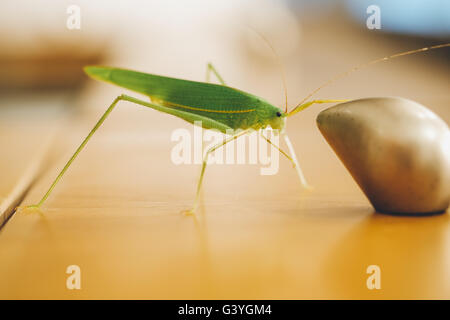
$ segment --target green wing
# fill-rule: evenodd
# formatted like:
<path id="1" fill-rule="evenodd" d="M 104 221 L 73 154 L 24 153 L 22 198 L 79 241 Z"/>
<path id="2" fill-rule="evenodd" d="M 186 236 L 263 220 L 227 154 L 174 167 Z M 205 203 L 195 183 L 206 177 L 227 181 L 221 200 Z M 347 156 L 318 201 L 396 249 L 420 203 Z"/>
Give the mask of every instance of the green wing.
<path id="1" fill-rule="evenodd" d="M 173 115 L 193 124 L 196 122 L 201 122 L 203 128 L 208 129 L 216 129 L 226 133 L 227 130 L 231 129 L 231 128 L 222 123 L 216 121 L 210 118 L 205 117 L 192 113 L 167 107 L 157 104 L 140 100 L 126 95 L 122 95 L 122 100 L 128 101 L 151 108 L 158 111 Z"/>
<path id="2" fill-rule="evenodd" d="M 258 121 L 258 108 L 262 105 L 269 105 L 268 103 L 253 95 L 230 87 L 207 83 L 171 78 L 128 70 L 109 67 L 89 66 L 84 69 L 87 74 L 95 79 L 111 83 L 136 92 L 149 96 L 153 100 L 167 107 L 190 113 L 196 114 L 223 124 L 228 127 L 235 129 L 240 128 L 244 129 L 253 125 Z"/>

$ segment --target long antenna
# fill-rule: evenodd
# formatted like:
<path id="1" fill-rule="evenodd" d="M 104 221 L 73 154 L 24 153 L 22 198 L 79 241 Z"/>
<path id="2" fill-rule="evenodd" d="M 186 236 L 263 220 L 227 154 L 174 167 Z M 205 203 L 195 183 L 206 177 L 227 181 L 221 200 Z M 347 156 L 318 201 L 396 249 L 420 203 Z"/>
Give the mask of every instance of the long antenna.
<path id="1" fill-rule="evenodd" d="M 291 113 L 298 108 L 307 100 L 312 97 L 312 96 L 323 88 L 348 75 L 358 70 L 380 62 L 386 61 L 395 58 L 408 55 L 417 53 L 446 47 L 450 47 L 450 43 L 443 44 L 412 50 L 404 52 L 398 53 L 388 56 L 374 60 L 367 63 L 364 63 L 354 67 L 351 69 L 341 73 L 335 76 L 324 83 L 313 91 L 305 98 L 292 110 L 288 113 Z"/>
<path id="2" fill-rule="evenodd" d="M 289 111 L 288 110 L 288 100 L 287 89 L 285 71 L 278 54 L 277 53 L 275 49 L 270 42 L 263 34 L 258 31 L 247 25 L 247 27 L 260 36 L 269 47 L 274 55 L 276 59 L 278 67 L 280 71 L 282 78 L 284 91 L 285 101 L 285 112 Z"/>

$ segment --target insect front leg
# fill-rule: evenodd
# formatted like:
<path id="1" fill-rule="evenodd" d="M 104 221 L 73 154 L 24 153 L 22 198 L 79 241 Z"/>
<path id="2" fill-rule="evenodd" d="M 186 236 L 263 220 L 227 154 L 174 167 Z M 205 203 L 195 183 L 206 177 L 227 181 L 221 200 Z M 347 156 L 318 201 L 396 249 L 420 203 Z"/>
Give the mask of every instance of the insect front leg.
<path id="1" fill-rule="evenodd" d="M 288 147 L 292 159 L 294 163 L 294 166 L 296 170 L 300 180 L 300 182 L 303 188 L 311 190 L 312 188 L 307 182 L 302 170 L 299 164 L 296 156 L 295 151 L 289 138 L 286 133 L 282 133 L 281 135 L 282 135 Z"/>
<path id="2" fill-rule="evenodd" d="M 271 145 L 275 148 L 283 155 L 292 163 L 294 168 L 296 167 L 296 162 L 284 151 L 278 146 L 274 144 L 271 140 L 264 135 L 262 131 L 260 131 L 261 136 Z"/>
<path id="3" fill-rule="evenodd" d="M 208 149 L 205 154 L 202 164 L 202 166 L 200 176 L 197 184 L 197 188 L 196 195 L 193 208 L 192 209 L 185 212 L 185 213 L 189 215 L 191 214 L 195 214 L 196 210 L 197 210 L 202 186 L 203 179 L 209 155 L 213 152 L 227 144 L 227 143 L 232 141 L 250 132 L 253 129 L 247 129 L 245 130 L 240 132 L 226 139 L 222 142 Z"/>

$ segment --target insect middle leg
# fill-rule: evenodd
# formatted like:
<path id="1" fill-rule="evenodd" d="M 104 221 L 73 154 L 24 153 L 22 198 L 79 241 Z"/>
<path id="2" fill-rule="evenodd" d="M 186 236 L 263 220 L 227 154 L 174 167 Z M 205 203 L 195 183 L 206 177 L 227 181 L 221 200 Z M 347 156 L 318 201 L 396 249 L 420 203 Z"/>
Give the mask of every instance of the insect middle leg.
<path id="1" fill-rule="evenodd" d="M 250 132 L 253 129 L 246 129 L 226 139 L 222 142 L 212 147 L 206 151 L 202 164 L 202 166 L 200 176 L 198 181 L 196 195 L 193 207 L 192 209 L 187 211 L 186 213 L 189 214 L 194 214 L 197 209 L 199 201 L 201 188 L 202 188 L 202 184 L 205 171 L 207 164 L 208 158 L 211 153 L 224 146 L 228 143 Z"/>

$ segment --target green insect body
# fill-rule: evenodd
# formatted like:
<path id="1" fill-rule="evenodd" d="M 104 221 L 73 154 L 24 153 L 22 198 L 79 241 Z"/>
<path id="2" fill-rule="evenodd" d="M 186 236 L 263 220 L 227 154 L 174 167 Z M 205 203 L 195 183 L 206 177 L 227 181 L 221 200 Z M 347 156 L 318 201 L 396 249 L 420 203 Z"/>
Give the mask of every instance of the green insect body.
<path id="1" fill-rule="evenodd" d="M 216 127 L 208 123 L 201 123 L 205 129 L 216 129 L 224 132 L 228 129 L 250 129 L 259 130 L 269 126 L 274 129 L 283 129 L 285 113 L 277 107 L 254 95 L 227 86 L 177 79 L 116 68 L 91 66 L 85 68 L 85 72 L 90 76 L 95 79 L 111 83 L 130 90 L 149 96 L 153 103 L 177 110 L 187 112 L 211 119 L 224 125 Z M 193 124 L 191 119 L 183 118 L 182 115 L 173 114 Z"/>

